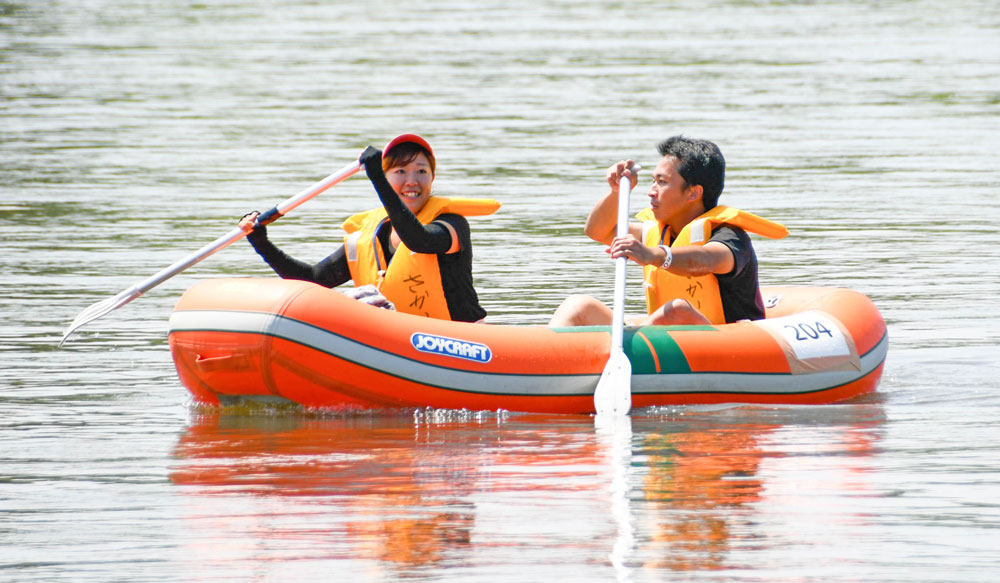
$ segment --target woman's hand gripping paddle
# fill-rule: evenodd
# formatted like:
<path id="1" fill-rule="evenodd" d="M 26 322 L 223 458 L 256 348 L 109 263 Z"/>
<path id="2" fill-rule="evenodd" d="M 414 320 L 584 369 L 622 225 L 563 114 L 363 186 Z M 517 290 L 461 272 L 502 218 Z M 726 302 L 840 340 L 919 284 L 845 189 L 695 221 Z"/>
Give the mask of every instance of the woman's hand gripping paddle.
<path id="1" fill-rule="evenodd" d="M 625 273 L 627 260 L 624 256 L 616 259 L 615 283 L 610 353 L 610 357 L 600 378 L 594 394 L 594 402 L 597 415 L 614 415 L 623 416 L 628 414 L 631 407 L 631 364 L 623 349 L 624 308 L 625 300 Z M 631 177 L 622 175 L 619 185 L 617 237 L 622 237 L 629 233 L 628 215 L 631 186 Z M 638 171 L 638 166 L 634 166 L 632 172 Z"/>
<path id="2" fill-rule="evenodd" d="M 225 235 L 185 257 L 150 277 L 137 283 L 114 296 L 96 303 L 83 310 L 69 326 L 65 332 L 59 344 L 61 346 L 72 332 L 84 325 L 103 316 L 135 299 L 147 291 L 247 235 L 241 228 L 236 227 Z M 266 225 L 282 216 L 357 172 L 362 167 L 358 161 L 349 165 L 320 181 L 260 215 L 257 220 L 257 225 Z"/>

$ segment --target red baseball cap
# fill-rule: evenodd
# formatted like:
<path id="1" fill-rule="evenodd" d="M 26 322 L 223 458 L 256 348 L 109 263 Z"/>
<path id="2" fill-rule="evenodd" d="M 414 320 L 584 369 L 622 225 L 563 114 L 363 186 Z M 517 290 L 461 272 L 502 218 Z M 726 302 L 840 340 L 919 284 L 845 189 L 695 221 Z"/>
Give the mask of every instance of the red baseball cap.
<path id="1" fill-rule="evenodd" d="M 425 149 L 432 157 L 434 156 L 432 148 L 426 140 L 417 134 L 403 134 L 391 140 L 383 149 L 383 156 L 396 146 L 403 143 L 414 143 Z"/>

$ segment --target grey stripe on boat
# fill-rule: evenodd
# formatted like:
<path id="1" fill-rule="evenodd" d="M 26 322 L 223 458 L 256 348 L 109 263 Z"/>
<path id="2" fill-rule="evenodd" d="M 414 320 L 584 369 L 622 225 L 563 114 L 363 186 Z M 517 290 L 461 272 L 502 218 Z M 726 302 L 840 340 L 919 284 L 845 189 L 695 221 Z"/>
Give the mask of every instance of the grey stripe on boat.
<path id="1" fill-rule="evenodd" d="M 562 396 L 592 394 L 600 375 L 528 375 L 476 372 L 437 366 L 384 351 L 307 323 L 273 314 L 263 313 L 207 310 L 203 311 L 176 311 L 170 317 L 170 332 L 206 330 L 269 335 L 285 339 L 381 372 L 422 384 L 456 391 L 495 394 L 537 396 Z"/>
<path id="2" fill-rule="evenodd" d="M 600 377 L 599 373 L 574 375 L 518 374 L 479 372 L 442 367 L 381 350 L 321 328 L 300 321 L 269 313 L 211 310 L 175 311 L 170 318 L 170 331 L 217 331 L 268 335 L 285 339 L 384 373 L 425 385 L 463 392 L 532 396 L 563 396 L 592 394 Z M 805 374 L 729 373 L 638 374 L 632 376 L 632 394 L 738 393 L 749 394 L 795 394 L 821 391 L 849 383 L 871 372 L 884 360 L 889 344 L 886 336 L 875 348 L 861 357 L 861 371 L 829 371 Z"/>

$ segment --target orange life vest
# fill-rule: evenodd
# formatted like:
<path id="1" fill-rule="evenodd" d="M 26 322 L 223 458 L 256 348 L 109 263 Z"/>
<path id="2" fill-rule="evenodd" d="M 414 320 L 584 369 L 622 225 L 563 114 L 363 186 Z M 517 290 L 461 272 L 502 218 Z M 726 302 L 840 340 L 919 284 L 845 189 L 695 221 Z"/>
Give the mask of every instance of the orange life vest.
<path id="1" fill-rule="evenodd" d="M 656 221 L 650 209 L 645 209 L 636 216 L 643 224 L 642 240 L 645 245 L 654 247 L 664 243 L 673 248 L 691 245 L 703 245 L 710 240 L 713 230 L 724 223 L 770 238 L 783 238 L 789 233 L 783 225 L 745 211 L 725 206 L 716 206 L 690 222 L 673 238 L 669 227 Z M 714 324 L 724 324 L 725 318 L 717 279 L 714 273 L 696 277 L 674 274 L 655 266 L 643 266 L 647 310 L 649 314 L 664 304 L 677 298 L 686 299 Z"/>
<path id="2" fill-rule="evenodd" d="M 341 225 L 347 233 L 344 242 L 348 265 L 355 286 L 371 284 L 376 286 L 385 297 L 395 304 L 398 311 L 445 320 L 451 319 L 441 281 L 441 276 L 436 254 L 414 253 L 401 242 L 388 264 L 381 246 L 376 241 L 378 230 L 388 219 L 384 207 L 380 207 L 351 216 Z M 422 225 L 428 224 L 441 214 L 451 213 L 466 216 L 479 216 L 491 214 L 500 207 L 500 203 L 491 199 L 469 199 L 432 196 L 416 216 Z"/>

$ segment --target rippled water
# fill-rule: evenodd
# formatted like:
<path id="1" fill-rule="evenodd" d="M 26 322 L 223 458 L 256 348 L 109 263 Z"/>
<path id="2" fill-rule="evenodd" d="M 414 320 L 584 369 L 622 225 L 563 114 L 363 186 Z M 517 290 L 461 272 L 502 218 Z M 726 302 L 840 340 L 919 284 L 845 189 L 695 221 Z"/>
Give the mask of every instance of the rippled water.
<path id="1" fill-rule="evenodd" d="M 0 579 L 7 581 L 388 580 L 483 581 L 993 581 L 1000 570 L 1000 363 L 1000 228 L 991 210 L 1000 176 L 1000 6 L 987 0 L 854 2 L 452 2 L 147 2 L 139 0 L 0 0 L 0 416 Z M 783 241 L 756 241 L 765 284 L 845 285 L 871 295 L 889 323 L 891 347 L 880 392 L 860 402 L 820 407 L 696 407 L 637 411 L 626 428 L 595 427 L 592 418 L 426 410 L 335 418 L 284 411 L 195 411 L 175 376 L 165 340 L 168 313 L 181 292 L 200 278 L 269 272 L 241 242 L 82 330 L 57 350 L 62 331 L 80 310 L 133 284 L 226 232 L 245 211 L 272 206 L 404 130 L 427 135 L 439 155 L 438 193 L 497 197 L 506 204 L 497 215 L 473 220 L 477 283 L 492 322 L 538 324 L 572 291 L 611 298 L 612 265 L 580 229 L 610 163 L 629 156 L 650 167 L 658 139 L 681 132 L 718 141 L 730 166 L 723 201 L 786 223 L 793 235 Z M 329 252 L 341 219 L 374 203 L 367 181 L 353 178 L 273 226 L 272 238 L 299 257 L 317 259 Z M 637 288 L 629 307 L 642 309 Z"/>

